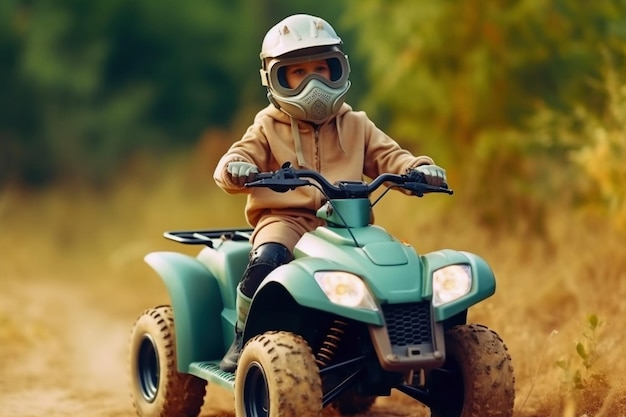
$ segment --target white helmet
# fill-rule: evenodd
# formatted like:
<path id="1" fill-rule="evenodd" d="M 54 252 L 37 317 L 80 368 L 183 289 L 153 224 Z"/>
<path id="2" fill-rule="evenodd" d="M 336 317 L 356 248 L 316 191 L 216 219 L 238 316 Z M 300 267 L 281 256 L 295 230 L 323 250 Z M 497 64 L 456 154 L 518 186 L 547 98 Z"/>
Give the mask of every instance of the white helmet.
<path id="1" fill-rule="evenodd" d="M 288 16 L 269 30 L 263 41 L 260 56 L 262 64 L 260 71 L 262 83 L 268 90 L 268 98 L 276 107 L 281 109 L 295 119 L 318 123 L 337 113 L 344 101 L 344 97 L 350 86 L 349 76 L 350 70 L 348 58 L 341 50 L 342 42 L 330 24 L 323 19 L 305 14 Z M 315 73 L 307 75 L 297 87 L 291 89 L 286 82 L 285 68 L 289 65 L 306 61 L 316 61 L 325 59 L 330 69 L 330 80 Z"/>

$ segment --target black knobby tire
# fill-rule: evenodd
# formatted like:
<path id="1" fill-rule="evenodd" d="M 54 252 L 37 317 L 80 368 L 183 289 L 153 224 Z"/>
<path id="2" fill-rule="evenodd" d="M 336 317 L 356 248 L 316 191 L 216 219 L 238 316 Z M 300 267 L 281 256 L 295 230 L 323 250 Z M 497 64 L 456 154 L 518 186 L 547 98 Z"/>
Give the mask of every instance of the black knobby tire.
<path id="1" fill-rule="evenodd" d="M 349 390 L 344 393 L 336 400 L 332 402 L 332 407 L 338 411 L 342 415 L 348 416 L 368 412 L 376 400 L 376 396 L 362 396 L 351 390 Z"/>
<path id="2" fill-rule="evenodd" d="M 322 388 L 318 368 L 315 362 L 315 358 L 307 342 L 298 335 L 287 332 L 268 332 L 251 339 L 245 346 L 238 363 L 235 381 L 235 409 L 237 417 L 315 417 L 322 415 Z"/>
<path id="3" fill-rule="evenodd" d="M 512 417 L 515 395 L 515 379 L 510 355 L 501 338 L 494 332 L 485 326 L 473 324 L 456 326 L 446 332 L 446 372 L 434 371 L 428 388 L 438 399 L 436 406 L 431 407 L 431 417 Z"/>
<path id="4" fill-rule="evenodd" d="M 196 417 L 200 412 L 206 391 L 206 381 L 191 375 L 177 372 L 174 323 L 172 308 L 168 306 L 161 306 L 156 308 L 145 310 L 136 321 L 131 333 L 129 358 L 130 372 L 130 388 L 133 405 L 138 415 L 142 417 Z"/>

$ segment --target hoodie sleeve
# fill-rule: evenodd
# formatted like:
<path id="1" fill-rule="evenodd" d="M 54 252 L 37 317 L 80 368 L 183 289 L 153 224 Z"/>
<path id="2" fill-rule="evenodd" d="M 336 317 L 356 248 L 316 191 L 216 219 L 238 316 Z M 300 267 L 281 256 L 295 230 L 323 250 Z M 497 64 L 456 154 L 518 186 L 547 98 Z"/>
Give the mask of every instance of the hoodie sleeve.
<path id="1" fill-rule="evenodd" d="M 263 132 L 263 127 L 257 118 L 252 126 L 251 125 L 241 139 L 233 144 L 225 154 L 220 159 L 214 172 L 213 177 L 216 183 L 221 189 L 230 194 L 242 193 L 249 192 L 249 190 L 232 182 L 227 172 L 227 167 L 230 162 L 241 161 L 256 165 L 261 171 L 265 171 L 269 154 L 269 147 L 267 139 Z"/>
<path id="2" fill-rule="evenodd" d="M 410 169 L 422 165 L 427 165 L 434 164 L 433 159 L 427 156 L 415 156 L 407 150 L 400 147 L 400 145 L 376 126 L 363 112 L 358 112 L 360 117 L 364 119 L 365 127 L 365 135 L 366 145 L 364 159 L 364 174 L 373 179 L 380 174 L 385 172 L 399 174 L 404 174 Z"/>

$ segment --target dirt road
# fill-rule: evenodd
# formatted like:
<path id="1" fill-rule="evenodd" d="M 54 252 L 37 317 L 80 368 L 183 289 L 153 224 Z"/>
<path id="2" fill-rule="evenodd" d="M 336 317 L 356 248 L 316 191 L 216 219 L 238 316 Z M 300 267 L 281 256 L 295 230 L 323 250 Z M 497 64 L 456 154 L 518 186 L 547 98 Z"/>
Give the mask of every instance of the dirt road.
<path id="1" fill-rule="evenodd" d="M 3 295 L 0 306 L 0 415 L 18 417 L 112 417 L 135 416 L 127 389 L 126 353 L 128 336 L 136 314 L 144 307 L 160 303 L 164 296 L 158 289 L 130 294 L 134 286 L 124 289 L 84 283 L 54 282 L 28 279 L 17 281 L 1 279 L 0 291 Z M 380 399 L 368 416 L 373 417 L 393 416 L 402 417 L 430 415 L 420 406 L 395 395 L 391 398 Z M 232 394 L 218 387 L 209 387 L 202 416 L 233 416 Z M 133 312 L 133 304 L 137 306 L 137 313 Z"/>

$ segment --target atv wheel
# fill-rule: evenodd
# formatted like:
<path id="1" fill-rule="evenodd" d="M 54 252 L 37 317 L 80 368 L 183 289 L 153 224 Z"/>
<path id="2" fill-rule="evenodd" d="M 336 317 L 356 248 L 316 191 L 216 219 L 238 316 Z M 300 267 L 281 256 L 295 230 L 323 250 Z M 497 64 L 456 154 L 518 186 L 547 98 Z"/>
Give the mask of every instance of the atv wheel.
<path id="1" fill-rule="evenodd" d="M 497 334 L 486 327 L 479 325 L 470 324 L 455 327 L 446 332 L 446 363 L 442 371 L 433 371 L 429 383 L 429 389 L 436 399 L 431 406 L 431 417 L 512 417 L 515 394 L 514 376 L 511 358 L 503 341 Z"/>
<path id="2" fill-rule="evenodd" d="M 348 390 L 335 401 L 331 404 L 340 414 L 345 416 L 363 413 L 367 412 L 372 406 L 376 400 L 376 396 L 363 396 L 359 395 L 352 390 Z"/>
<path id="3" fill-rule="evenodd" d="M 168 306 L 162 306 L 154 309 L 149 309 L 143 312 L 137 320 L 131 333 L 130 346 L 130 388 L 133 405 L 138 415 L 142 417 L 194 417 L 198 415 L 202 406 L 205 393 L 206 381 L 189 374 L 182 374 L 177 371 L 174 324 L 172 309 Z"/>
<path id="4" fill-rule="evenodd" d="M 238 364 L 235 381 L 235 414 L 240 417 L 283 417 L 322 416 L 322 390 L 318 368 L 311 350 L 306 341 L 299 336 L 289 332 L 268 332 L 251 339 L 244 348 Z"/>

